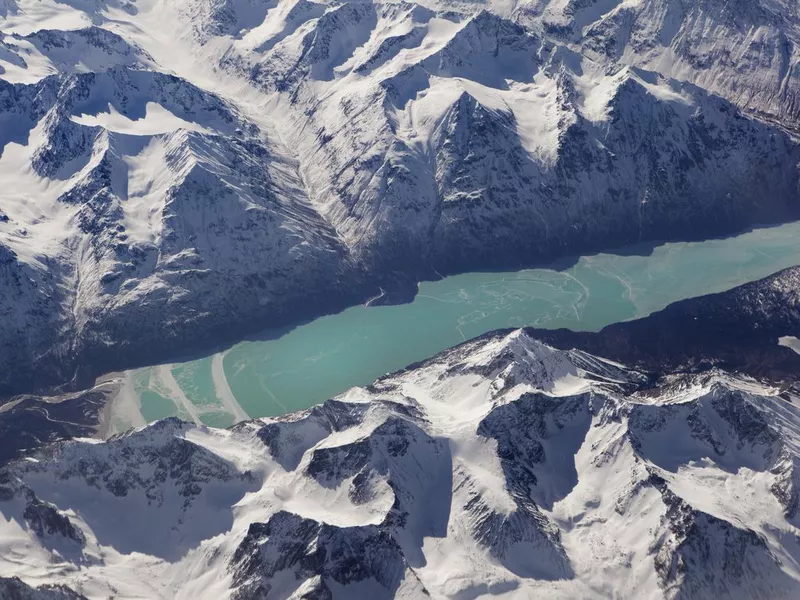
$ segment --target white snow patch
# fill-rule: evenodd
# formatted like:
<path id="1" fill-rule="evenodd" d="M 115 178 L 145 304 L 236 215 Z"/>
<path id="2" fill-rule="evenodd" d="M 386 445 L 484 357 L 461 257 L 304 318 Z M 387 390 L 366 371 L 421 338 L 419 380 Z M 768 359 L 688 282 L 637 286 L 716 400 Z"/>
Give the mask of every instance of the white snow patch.
<path id="1" fill-rule="evenodd" d="M 158 103 L 150 101 L 146 103 L 144 116 L 134 120 L 119 112 L 110 102 L 106 111 L 92 114 L 83 114 L 70 117 L 74 122 L 87 126 L 100 126 L 110 131 L 132 135 L 152 135 L 170 132 L 180 129 L 209 133 L 207 129 L 198 124 L 183 120 Z"/>
<path id="2" fill-rule="evenodd" d="M 784 336 L 779 339 L 779 345 L 789 348 L 800 354 L 800 339 L 794 336 Z"/>

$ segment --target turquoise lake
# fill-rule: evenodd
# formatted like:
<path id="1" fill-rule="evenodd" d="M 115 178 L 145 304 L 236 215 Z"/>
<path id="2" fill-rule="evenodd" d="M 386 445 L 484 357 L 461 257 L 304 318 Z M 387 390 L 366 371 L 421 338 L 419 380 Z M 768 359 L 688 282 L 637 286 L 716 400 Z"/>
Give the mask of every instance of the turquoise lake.
<path id="1" fill-rule="evenodd" d="M 647 315 L 681 299 L 725 290 L 800 263 L 800 222 L 781 226 L 757 229 L 729 238 L 698 242 L 662 244 L 643 256 L 625 251 L 580 257 L 571 267 L 563 270 L 542 268 L 510 272 L 464 274 L 421 284 L 414 302 L 397 306 L 357 306 L 298 327 L 274 339 L 242 342 L 223 353 L 190 362 L 151 367 L 127 372 L 118 398 L 112 404 L 111 429 L 117 431 L 172 415 L 216 426 L 227 426 L 243 418 L 279 415 L 317 404 L 356 385 L 367 385 L 380 376 L 425 358 L 472 337 L 499 328 L 527 326 L 595 331 L 611 323 Z"/>

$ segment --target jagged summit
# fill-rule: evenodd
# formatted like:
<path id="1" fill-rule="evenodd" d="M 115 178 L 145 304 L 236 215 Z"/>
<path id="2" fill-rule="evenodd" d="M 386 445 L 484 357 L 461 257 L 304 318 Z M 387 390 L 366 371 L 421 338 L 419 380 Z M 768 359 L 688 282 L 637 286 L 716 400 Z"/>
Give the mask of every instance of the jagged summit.
<path id="1" fill-rule="evenodd" d="M 270 326 L 298 323 L 442 273 L 540 264 L 543 260 L 654 240 L 699 239 L 800 215 L 798 78 L 800 11 L 787 0 L 544 0 L 516 2 L 325 0 L 0 0 L 0 402 L 17 393 L 90 389 L 97 375 L 201 351 Z M 720 297 L 676 305 L 646 322 L 611 327 L 600 335 L 514 331 L 488 335 L 302 413 L 244 423 L 225 431 L 168 420 L 106 441 L 72 440 L 3 466 L 0 476 L 0 598 L 407 598 L 548 597 L 789 598 L 797 596 L 800 562 L 796 541 L 800 519 L 800 420 L 791 390 L 765 384 L 796 373 L 797 357 L 775 341 L 796 333 L 799 277 L 796 269 Z M 103 397 L 95 389 L 90 414 L 69 422 L 29 409 L 26 419 L 48 421 L 53 430 L 14 449 L 87 432 Z"/>
<path id="2" fill-rule="evenodd" d="M 31 83 L 55 73 L 101 72 L 117 66 L 125 66 L 142 68 L 153 67 L 155 62 L 144 50 L 113 32 L 97 26 L 91 26 L 78 29 L 65 30 L 55 29 L 40 29 L 26 35 L 12 34 L 3 44 L 6 66 L 3 73 L 6 79 L 18 83 Z"/>
<path id="3" fill-rule="evenodd" d="M 181 2 L 12 0 L 0 7 L 0 178 L 7 183 L 0 224 L 0 244 L 16 277 L 0 280 L 0 310 L 14 317 L 0 322 L 0 373 L 19 372 L 13 382 L 0 374 L 0 394 L 87 387 L 97 375 L 240 339 L 263 327 L 299 322 L 373 297 L 382 289 L 406 298 L 418 279 L 472 270 L 526 266 L 554 258 L 658 239 L 697 239 L 800 216 L 794 84 L 799 13 L 786 2 L 539 2 L 471 4 L 462 2 L 185 0 Z M 136 337 L 129 334 L 132 322 L 154 324 Z M 4 346 L 25 330 L 25 345 Z M 170 338 L 154 341 L 166 329 Z"/>
<path id="4" fill-rule="evenodd" d="M 119 598 L 408 598 L 546 594 L 554 597 L 693 598 L 792 598 L 800 584 L 800 567 L 792 540 L 797 532 L 800 411 L 765 383 L 715 370 L 694 374 L 665 374 L 659 379 L 581 351 L 555 349 L 521 330 L 490 334 L 304 412 L 242 423 L 225 431 L 168 419 L 103 442 L 80 440 L 58 443 L 0 470 L 1 568 L 32 586 L 61 584 L 92 599 L 113 593 Z M 24 566 L 10 559 L 21 548 L 27 548 Z"/>

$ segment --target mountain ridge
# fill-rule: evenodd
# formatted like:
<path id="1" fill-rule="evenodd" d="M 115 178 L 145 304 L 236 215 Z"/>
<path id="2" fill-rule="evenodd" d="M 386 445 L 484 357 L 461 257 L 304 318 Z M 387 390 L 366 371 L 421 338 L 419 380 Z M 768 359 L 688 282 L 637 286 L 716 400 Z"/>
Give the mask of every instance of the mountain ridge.
<path id="1" fill-rule="evenodd" d="M 678 3 L 666 1 L 566 3 L 561 1 L 480 5 L 456 2 L 191 2 L 167 5 L 149 0 L 94 3 L 19 0 L 3 6 L 0 57 L 0 177 L 9 184 L 0 215 L 0 245 L 4 268 L 0 362 L 18 377 L 0 377 L 0 395 L 85 389 L 99 375 L 239 339 L 258 330 L 335 312 L 386 291 L 384 301 L 407 298 L 420 280 L 475 269 L 530 266 L 561 257 L 653 240 L 704 238 L 799 216 L 793 73 L 798 14 L 784 3 L 760 3 L 737 12 L 719 3 Z M 710 43 L 698 38 L 698 22 L 712 23 L 721 39 Z"/>
<path id="2" fill-rule="evenodd" d="M 518 330 L 484 336 L 311 409 L 276 418 L 246 421 L 224 431 L 168 419 L 102 442 L 85 439 L 58 443 L 5 465 L 0 474 L 0 510 L 5 516 L 2 568 L 32 585 L 63 584 L 88 597 L 231 597 L 236 599 L 286 597 L 397 597 L 524 596 L 539 591 L 555 597 L 604 597 L 612 591 L 623 597 L 791 597 L 800 582 L 800 568 L 790 540 L 796 535 L 800 425 L 797 393 L 715 368 L 697 373 L 664 373 L 658 378 L 578 350 L 557 350 Z M 24 569 L 7 558 L 20 544 L 30 548 Z"/>

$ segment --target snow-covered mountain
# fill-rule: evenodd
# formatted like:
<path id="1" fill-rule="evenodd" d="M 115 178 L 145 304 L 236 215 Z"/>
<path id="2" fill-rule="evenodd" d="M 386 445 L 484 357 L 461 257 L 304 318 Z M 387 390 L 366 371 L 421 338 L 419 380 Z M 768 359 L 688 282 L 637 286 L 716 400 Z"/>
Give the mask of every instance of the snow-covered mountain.
<path id="1" fill-rule="evenodd" d="M 225 431 L 169 420 L 101 442 L 88 439 L 60 442 L 0 470 L 0 573 L 19 580 L 0 580 L 23 598 L 72 598 L 64 587 L 87 598 L 236 598 L 531 598 L 795 598 L 800 587 L 800 513 L 800 398 L 794 391 L 717 369 L 654 376 L 578 350 L 558 350 L 519 330 L 488 335 L 302 413 L 242 423 Z"/>
<path id="2" fill-rule="evenodd" d="M 4 578 L 0 577 L 0 592 L 2 592 L 4 598 L 11 600 L 86 600 L 84 597 L 63 586 L 41 586 L 38 588 L 32 588 L 17 578 Z"/>
<path id="3" fill-rule="evenodd" d="M 208 348 L 269 325 L 282 325 L 342 308 L 387 290 L 386 299 L 407 292 L 419 278 L 470 269 L 531 264 L 547 258 L 652 239 L 697 238 L 799 215 L 796 46 L 800 16 L 791 2 L 702 0 L 532 0 L 528 2 L 236 0 L 1 0 L 0 5 L 0 375 L 0 395 L 88 384 L 100 373 Z"/>

